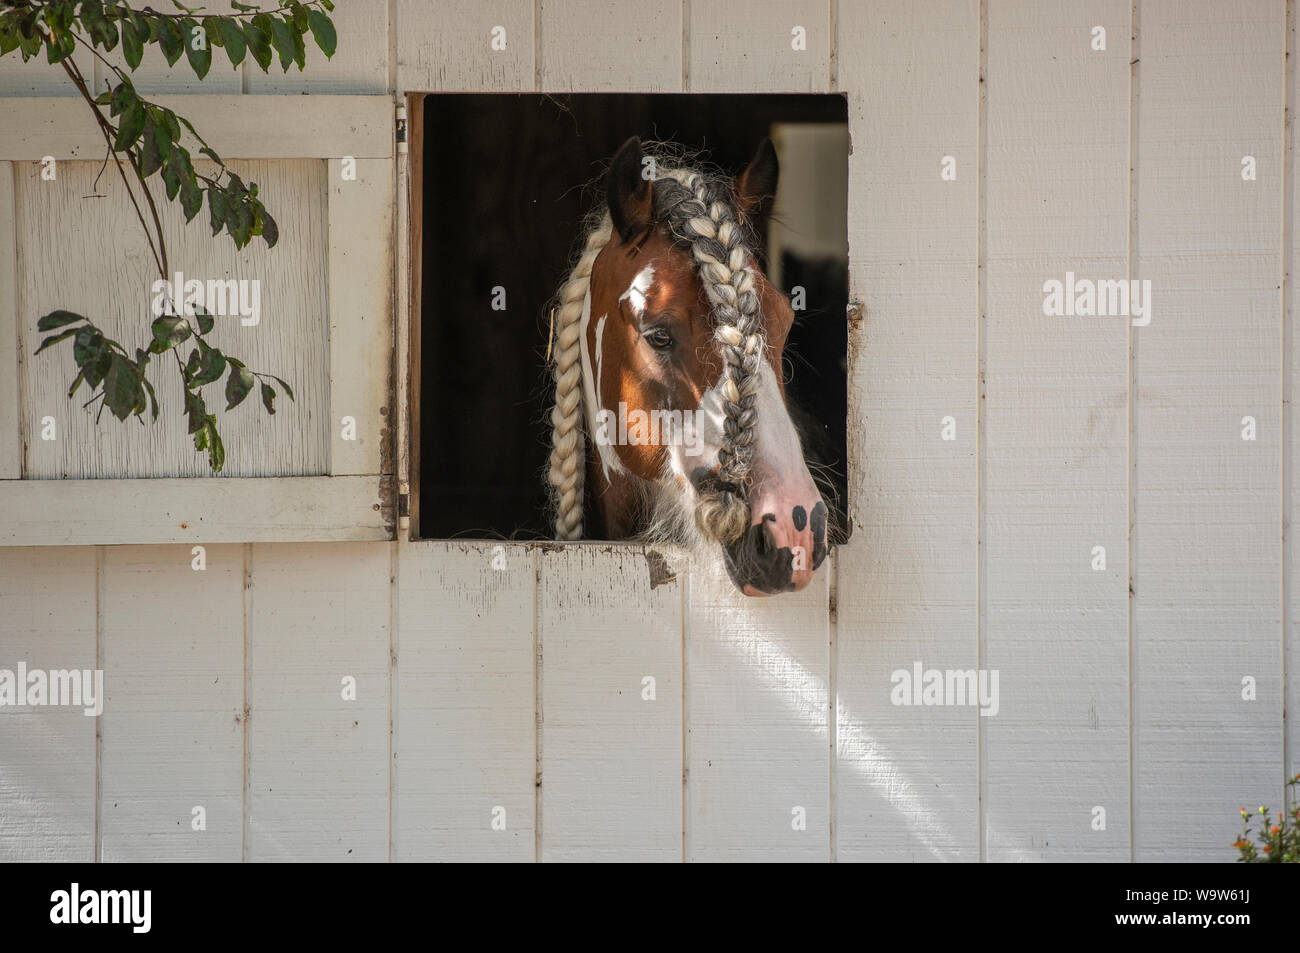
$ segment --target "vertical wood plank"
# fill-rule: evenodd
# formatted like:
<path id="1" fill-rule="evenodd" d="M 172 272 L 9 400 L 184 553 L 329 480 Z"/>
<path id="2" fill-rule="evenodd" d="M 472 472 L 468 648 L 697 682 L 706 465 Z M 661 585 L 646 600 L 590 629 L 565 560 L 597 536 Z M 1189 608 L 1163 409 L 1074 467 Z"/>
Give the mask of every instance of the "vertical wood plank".
<path id="1" fill-rule="evenodd" d="M 540 90 L 548 92 L 587 91 L 616 92 L 676 92 L 682 90 L 682 5 L 680 0 L 641 0 L 634 4 L 619 4 L 604 0 L 540 0 Z"/>
<path id="2" fill-rule="evenodd" d="M 192 546 L 106 546 L 102 564 L 101 645 L 106 691 L 101 750 L 101 859 L 107 862 L 237 862 L 241 859 L 243 824 L 243 547 L 235 544 L 204 547 L 205 570 L 194 570 Z M 205 830 L 192 830 L 193 808 L 203 807 Z"/>
<path id="3" fill-rule="evenodd" d="M 1284 777 L 1293 779 L 1300 770 L 1300 597 L 1300 579 L 1296 570 L 1300 565 L 1300 545 L 1297 541 L 1297 527 L 1300 523 L 1300 483 L 1293 472 L 1296 450 L 1300 443 L 1300 377 L 1300 324 L 1297 320 L 1297 280 L 1300 276 L 1300 250 L 1297 246 L 1296 210 L 1300 205 L 1300 177 L 1296 176 L 1295 162 L 1300 153 L 1300 132 L 1294 122 L 1294 112 L 1297 107 L 1297 68 L 1295 63 L 1297 35 L 1295 8 L 1291 6 L 1288 26 L 1287 102 L 1291 112 L 1290 139 L 1286 144 L 1289 194 L 1284 195 L 1285 207 L 1284 233 L 1290 247 L 1283 250 L 1290 255 L 1286 262 L 1283 343 L 1283 424 L 1281 462 L 1283 512 L 1283 572 L 1282 583 L 1284 620 L 1283 651 L 1285 686 L 1284 711 Z"/>
<path id="4" fill-rule="evenodd" d="M 302 72 L 292 63 L 287 71 L 282 69 L 278 56 L 274 56 L 269 71 L 265 73 L 250 59 L 247 68 L 247 91 L 251 94 L 288 94 L 297 93 L 320 94 L 382 94 L 388 90 L 389 24 L 389 0 L 348 0 L 336 4 L 333 12 L 329 13 L 337 32 L 337 47 L 333 58 L 326 58 L 309 33 L 304 39 L 306 49 L 305 68 Z"/>
<path id="5" fill-rule="evenodd" d="M 984 669 L 1000 673 L 997 715 L 983 718 L 985 859 L 1128 859 L 1128 598 L 1126 577 L 1128 316 L 1065 316 L 1044 314 L 1045 283 L 1052 280 L 1124 281 L 1127 274 L 1128 204 L 1129 4 L 1124 0 L 1094 0 L 1063 6 L 991 0 L 988 7 L 985 292 L 985 398 L 982 524 L 984 539 Z M 1091 30 L 1098 23 L 1107 29 L 1106 50 L 1093 50 Z M 1093 826 L 1096 808 L 1105 810 L 1105 829 Z"/>
<path id="6" fill-rule="evenodd" d="M 686 857 L 693 861 L 824 861 L 829 859 L 830 832 L 829 627 L 828 620 L 829 566 L 823 566 L 805 591 L 767 599 L 742 596 L 732 585 L 723 566 L 691 563 L 686 617 Z"/>
<path id="7" fill-rule="evenodd" d="M 394 775 L 393 859 L 404 861 L 533 861 L 535 854 L 535 770 L 534 619 L 537 586 L 534 555 L 520 543 L 397 543 Z"/>
<path id="8" fill-rule="evenodd" d="M 689 5 L 689 91 L 694 92 L 824 92 L 828 89 L 831 39 L 830 0 L 709 0 Z M 861 12 L 852 4 L 846 4 L 850 17 Z M 794 33 L 796 27 L 803 28 L 800 37 Z"/>
<path id="9" fill-rule="evenodd" d="M 855 515 L 851 544 L 838 550 L 836 847 L 838 860 L 975 860 L 978 856 L 978 722 L 969 708 L 895 706 L 891 701 L 891 674 L 920 662 L 927 668 L 968 670 L 977 666 L 976 549 L 977 296 L 976 289 L 978 150 L 978 5 L 962 0 L 901 4 L 839 4 L 839 83 L 848 94 L 851 133 L 849 233 L 851 289 L 864 311 L 850 324 L 850 502 Z M 940 180 L 943 156 L 956 160 L 956 181 Z M 943 418 L 953 417 L 957 439 L 942 440 Z"/>
<path id="10" fill-rule="evenodd" d="M 0 162 L 0 479 L 18 479 L 21 475 L 23 452 L 19 422 L 19 354 L 17 340 L 18 319 L 17 308 L 17 227 L 14 188 L 13 162 Z"/>
<path id="11" fill-rule="evenodd" d="M 9 707 L 0 710 L 0 862 L 89 862 L 95 860 L 96 718 L 86 716 L 81 707 Z M 0 667 L 15 673 L 21 661 L 30 670 L 96 670 L 96 563 L 94 547 L 0 549 Z"/>
<path id="12" fill-rule="evenodd" d="M 343 179 L 343 162 L 329 159 L 329 271 L 331 476 L 383 473 L 382 457 L 386 431 L 394 414 L 389 406 L 392 335 L 393 163 L 391 158 L 355 158 L 355 179 Z M 355 421 L 355 439 L 346 438 L 342 420 L 349 416 Z"/>
<path id="13" fill-rule="evenodd" d="M 388 543 L 342 545 L 260 544 L 252 547 L 248 631 L 248 695 L 250 710 L 247 773 L 246 859 L 253 861 L 383 861 L 389 854 L 389 663 L 390 559 Z M 343 678 L 355 678 L 356 700 L 343 699 Z"/>
<path id="14" fill-rule="evenodd" d="M 1136 860 L 1143 861 L 1231 860 L 1241 805 L 1277 804 L 1282 692 L 1279 668 L 1279 473 L 1280 431 L 1278 331 L 1285 5 L 1257 0 L 1223 4 L 1161 0 L 1140 6 L 1136 277 L 1151 280 L 1155 305 L 1150 326 L 1135 329 L 1135 651 L 1136 711 L 1134 731 Z M 1257 179 L 1244 181 L 1242 158 L 1255 157 Z M 1242 440 L 1245 416 L 1255 418 L 1256 439 Z M 1255 700 L 1245 700 L 1242 679 L 1256 681 Z M 1169 837 L 1169 818 L 1179 817 L 1179 837 Z"/>
<path id="15" fill-rule="evenodd" d="M 591 544 L 540 553 L 538 621 L 542 695 L 541 859 L 547 861 L 680 861 L 682 857 L 682 580 L 664 581 L 658 565 L 664 556 L 631 547 L 611 547 Z"/>
<path id="16" fill-rule="evenodd" d="M 397 0 L 395 17 L 397 50 L 397 83 L 399 91 L 481 92 L 486 91 L 516 92 L 533 90 L 535 82 L 534 43 L 534 4 L 507 0 L 442 0 L 435 9 L 424 0 Z M 504 49 L 493 49 L 493 29 L 503 27 Z"/>
<path id="17" fill-rule="evenodd" d="M 26 473 L 40 479 L 211 476 L 206 453 L 196 452 L 179 401 L 178 370 L 172 357 L 152 362 L 147 372 L 164 408 L 157 420 L 117 422 L 108 412 L 95 424 L 96 405 L 83 410 L 90 388 L 82 387 L 71 401 L 66 393 L 77 372 L 70 339 L 35 357 L 41 336 L 35 328 L 40 315 L 62 308 L 87 316 L 128 350 L 147 345 L 158 271 L 119 177 L 111 168 L 99 177 L 100 161 L 59 161 L 55 181 L 42 180 L 39 163 L 14 163 L 18 233 L 30 237 L 17 247 L 21 409 L 28 437 Z M 247 182 L 255 182 L 280 226 L 280 242 L 271 250 L 258 238 L 241 251 L 224 235 L 218 241 L 199 220 L 187 225 L 179 204 L 162 202 L 159 207 L 172 272 L 203 281 L 246 281 L 247 292 L 257 291 L 260 321 L 246 326 L 229 303 L 207 340 L 256 371 L 278 375 L 290 384 L 297 400 L 278 397 L 275 416 L 267 416 L 256 393 L 232 412 L 217 414 L 228 460 L 221 476 L 321 475 L 328 472 L 327 398 L 327 242 L 326 177 L 323 162 L 311 160 L 230 160 L 229 167 Z M 224 380 L 206 386 L 208 408 L 224 407 Z M 56 420 L 56 440 L 32 439 L 46 415 Z M 107 235 L 120 236 L 124 246 L 115 254 L 103 245 Z M 211 174 L 214 166 L 203 160 L 198 171 Z M 373 283 L 353 279 L 360 288 Z"/>

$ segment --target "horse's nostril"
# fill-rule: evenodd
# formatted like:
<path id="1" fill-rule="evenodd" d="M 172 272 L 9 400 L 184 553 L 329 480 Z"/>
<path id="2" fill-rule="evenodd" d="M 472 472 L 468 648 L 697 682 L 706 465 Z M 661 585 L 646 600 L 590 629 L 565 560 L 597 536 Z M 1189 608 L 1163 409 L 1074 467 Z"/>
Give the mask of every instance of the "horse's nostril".
<path id="1" fill-rule="evenodd" d="M 804 507 L 797 505 L 792 509 L 791 517 L 795 530 L 802 532 L 807 524 L 807 513 Z"/>

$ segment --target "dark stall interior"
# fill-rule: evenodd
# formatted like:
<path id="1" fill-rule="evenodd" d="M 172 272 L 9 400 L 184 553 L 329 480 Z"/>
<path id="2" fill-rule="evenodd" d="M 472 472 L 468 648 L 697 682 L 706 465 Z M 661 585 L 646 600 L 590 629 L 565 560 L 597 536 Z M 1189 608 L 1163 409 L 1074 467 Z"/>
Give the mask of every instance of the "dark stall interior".
<path id="1" fill-rule="evenodd" d="M 733 174 L 740 172 L 775 124 L 846 123 L 846 102 L 840 95 L 526 94 L 430 94 L 423 99 L 423 190 L 418 505 L 417 538 L 549 538 L 543 472 L 549 452 L 551 381 L 545 365 L 550 304 L 583 237 L 578 232 L 608 160 L 629 136 L 677 142 Z M 845 496 L 846 434 L 847 259 L 803 257 L 787 250 L 781 257 L 779 286 L 806 288 L 806 310 L 797 313 L 784 361 L 788 395 L 804 433 L 806 454 L 841 505 Z M 506 310 L 492 309 L 495 287 L 505 288 Z M 847 192 L 847 183 L 831 181 L 825 187 Z M 791 171 L 782 156 L 782 183 Z"/>

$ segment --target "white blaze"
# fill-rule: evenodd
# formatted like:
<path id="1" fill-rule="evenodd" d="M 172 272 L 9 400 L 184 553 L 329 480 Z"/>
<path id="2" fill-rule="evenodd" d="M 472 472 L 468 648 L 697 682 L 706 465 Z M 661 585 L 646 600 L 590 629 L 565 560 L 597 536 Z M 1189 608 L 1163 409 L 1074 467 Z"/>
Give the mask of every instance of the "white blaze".
<path id="1" fill-rule="evenodd" d="M 580 339 L 585 412 L 588 440 L 596 445 L 604 475 L 608 481 L 611 471 L 622 474 L 625 470 L 613 446 L 596 439 L 598 431 L 596 415 L 600 408 L 597 395 L 597 376 L 593 374 L 592 361 L 588 339 L 591 300 L 589 290 L 584 298 L 583 311 L 580 323 Z M 597 351 L 596 360 L 597 368 L 603 371 L 603 330 L 607 315 L 602 315 L 597 324 Z"/>
<path id="2" fill-rule="evenodd" d="M 634 313 L 638 319 L 642 317 L 646 308 L 646 297 L 654 279 L 654 270 L 653 265 L 647 265 L 634 278 L 627 290 L 619 297 L 620 304 L 625 300 L 629 301 Z"/>

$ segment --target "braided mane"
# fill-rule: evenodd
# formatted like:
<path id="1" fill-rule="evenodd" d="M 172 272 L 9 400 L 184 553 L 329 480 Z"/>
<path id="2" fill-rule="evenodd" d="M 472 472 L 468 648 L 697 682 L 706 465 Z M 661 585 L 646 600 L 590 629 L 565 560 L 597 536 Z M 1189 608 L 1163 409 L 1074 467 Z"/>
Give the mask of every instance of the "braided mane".
<path id="1" fill-rule="evenodd" d="M 706 537 L 727 544 L 742 536 L 750 520 L 744 484 L 751 465 L 756 434 L 758 375 L 764 349 L 760 304 L 750 248 L 751 238 L 737 210 L 731 182 L 726 178 L 674 167 L 652 181 L 654 221 L 666 225 L 676 244 L 690 251 L 712 307 L 715 339 L 719 341 L 725 364 L 721 383 L 724 409 L 723 438 L 718 460 L 720 487 L 701 494 L 695 513 L 695 524 Z M 554 363 L 555 401 L 552 413 L 552 449 L 547 480 L 552 489 L 556 539 L 573 540 L 582 538 L 586 451 L 583 425 L 580 323 L 594 261 L 613 233 L 610 215 L 606 210 L 589 230 L 581 255 L 561 290 Z"/>

